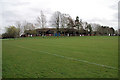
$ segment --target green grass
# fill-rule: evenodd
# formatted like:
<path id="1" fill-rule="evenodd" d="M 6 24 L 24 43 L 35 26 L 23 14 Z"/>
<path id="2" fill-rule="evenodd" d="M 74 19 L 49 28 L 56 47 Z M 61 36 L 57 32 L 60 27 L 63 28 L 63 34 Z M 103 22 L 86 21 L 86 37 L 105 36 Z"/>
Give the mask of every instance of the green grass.
<path id="1" fill-rule="evenodd" d="M 94 63 L 104 65 L 111 66 L 117 68 L 118 68 L 118 37 L 106 36 L 90 36 L 92 37 L 86 36 L 82 36 L 84 37 L 58 37 L 60 38 L 54 37 L 49 37 L 41 38 L 43 37 L 25 38 L 5 40 L 1 41 L 3 42 L 2 46 L 3 48 L 3 52 L 2 56 L 3 60 L 3 78 L 117 78 L 118 76 L 118 70 L 110 68 L 99 66 L 101 65 L 89 64 L 90 63 Z M 90 62 L 88 63 L 84 62 L 77 60 L 84 60 Z M 73 59 L 68 59 L 70 58 L 75 58 Z M 63 56 L 65 57 L 60 57 Z"/>

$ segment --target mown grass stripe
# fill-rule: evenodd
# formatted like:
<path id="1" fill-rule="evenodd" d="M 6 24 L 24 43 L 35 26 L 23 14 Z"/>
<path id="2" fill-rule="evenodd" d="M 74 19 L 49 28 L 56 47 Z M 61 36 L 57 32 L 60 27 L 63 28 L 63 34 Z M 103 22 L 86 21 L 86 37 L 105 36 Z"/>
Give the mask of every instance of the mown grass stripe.
<path id="1" fill-rule="evenodd" d="M 73 60 L 86 63 L 95 65 L 103 67 L 112 69 L 117 70 L 120 70 L 120 69 L 118 69 L 118 68 L 106 65 L 94 63 L 95 62 L 90 62 L 85 60 L 77 59 L 73 58 L 60 55 L 51 53 L 44 51 L 37 51 L 34 49 L 28 48 L 21 46 L 16 46 L 24 49 L 27 49 L 33 51 L 40 52 L 48 54 L 59 57 L 71 60 Z"/>

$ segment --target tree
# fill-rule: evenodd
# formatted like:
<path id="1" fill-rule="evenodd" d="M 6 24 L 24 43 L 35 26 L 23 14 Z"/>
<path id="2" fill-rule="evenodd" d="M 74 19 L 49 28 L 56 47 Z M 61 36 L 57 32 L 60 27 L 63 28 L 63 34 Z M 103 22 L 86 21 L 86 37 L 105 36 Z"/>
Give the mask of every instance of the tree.
<path id="1" fill-rule="evenodd" d="M 24 31 L 27 30 L 34 30 L 35 28 L 35 26 L 31 23 L 25 22 L 24 27 Z"/>
<path id="2" fill-rule="evenodd" d="M 88 24 L 86 28 L 87 28 L 87 29 L 91 36 L 92 32 L 92 29 L 91 24 Z"/>
<path id="3" fill-rule="evenodd" d="M 109 33 L 112 35 L 115 34 L 115 31 L 113 27 L 110 27 L 112 28 L 108 28 L 110 29 Z"/>
<path id="4" fill-rule="evenodd" d="M 88 24 L 87 22 L 83 22 L 83 27 L 86 31 L 86 28 Z"/>
<path id="5" fill-rule="evenodd" d="M 7 33 L 3 33 L 2 36 L 3 40 L 5 38 L 9 38 Z"/>
<path id="6" fill-rule="evenodd" d="M 85 31 L 83 27 L 83 23 L 81 18 L 79 24 L 80 29 L 81 30 L 79 30 L 81 34 L 85 33 Z"/>
<path id="7" fill-rule="evenodd" d="M 63 30 L 65 36 L 65 33 L 64 28 L 68 28 L 68 29 L 72 28 L 73 30 L 74 25 L 74 21 L 70 15 L 68 14 L 61 14 L 61 20 L 60 25 L 62 26 L 60 26 Z M 68 32 L 69 32 L 69 31 L 68 30 Z"/>
<path id="8" fill-rule="evenodd" d="M 99 30 L 101 26 L 100 24 L 92 23 L 91 22 L 92 32 L 94 35 L 99 35 Z"/>
<path id="9" fill-rule="evenodd" d="M 56 28 L 57 35 L 58 35 L 60 31 L 59 30 L 61 23 L 61 13 L 58 11 L 54 13 L 52 17 L 52 21 L 51 21 L 53 26 L 57 27 Z"/>
<path id="10" fill-rule="evenodd" d="M 85 26 L 86 34 L 88 34 L 88 26 L 87 28 L 88 24 L 89 23 L 85 22 Z"/>
<path id="11" fill-rule="evenodd" d="M 19 36 L 18 33 L 19 33 L 19 29 L 13 26 L 8 26 L 10 27 L 6 27 L 6 33 L 5 33 L 1 36 L 4 38 L 15 38 Z"/>
<path id="12" fill-rule="evenodd" d="M 41 28 L 45 28 L 46 26 L 46 21 L 47 23 L 46 18 L 46 17 L 43 12 L 44 11 L 41 11 L 40 16 L 37 17 L 37 24 L 35 24 L 41 27 Z"/>
<path id="13" fill-rule="evenodd" d="M 79 22 L 79 17 L 77 16 L 75 21 L 75 25 L 78 31 L 79 36 L 81 31 L 82 34 L 84 32 L 82 19 L 81 18 Z"/>
<path id="14" fill-rule="evenodd" d="M 67 14 L 61 14 L 61 22 L 62 34 L 63 32 L 65 37 L 65 27 L 67 27 L 68 21 L 68 19 L 69 15 Z"/>
<path id="15" fill-rule="evenodd" d="M 16 22 L 16 26 L 18 29 L 18 33 L 19 37 L 18 35 L 19 38 L 22 33 L 23 33 L 22 28 L 22 24 L 18 21 Z"/>
<path id="16" fill-rule="evenodd" d="M 70 15 L 68 18 L 68 20 L 67 24 L 68 28 L 72 28 L 75 27 L 74 21 Z"/>
<path id="17" fill-rule="evenodd" d="M 118 30 L 115 30 L 115 35 L 118 36 Z"/>
<path id="18" fill-rule="evenodd" d="M 75 25 L 78 31 L 78 34 L 80 34 L 80 26 L 79 17 L 77 16 L 75 21 Z"/>
<path id="19" fill-rule="evenodd" d="M 79 17 L 77 16 L 75 21 L 75 25 L 78 30 L 79 30 L 80 23 L 79 22 Z"/>
<path id="20" fill-rule="evenodd" d="M 82 31 L 83 28 L 83 24 L 82 19 L 80 19 L 79 26 Z"/>

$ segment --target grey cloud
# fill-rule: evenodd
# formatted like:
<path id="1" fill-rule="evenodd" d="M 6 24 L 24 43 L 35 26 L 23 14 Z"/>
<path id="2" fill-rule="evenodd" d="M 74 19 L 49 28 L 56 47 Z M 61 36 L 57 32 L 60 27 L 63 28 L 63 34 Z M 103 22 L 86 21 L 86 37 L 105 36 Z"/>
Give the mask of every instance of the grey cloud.
<path id="1" fill-rule="evenodd" d="M 8 11 L 4 11 L 3 14 L 4 17 L 15 16 L 17 16 L 17 14 L 14 10 L 14 12 L 10 10 L 6 10 Z"/>
<path id="2" fill-rule="evenodd" d="M 44 13 L 45 14 L 52 14 L 53 12 L 50 8 L 44 9 L 37 7 L 39 8 L 35 8 L 32 7 L 29 9 L 33 12 L 41 14 L 40 13 L 41 9 Z"/>
<path id="3" fill-rule="evenodd" d="M 53 12 L 52 10 L 57 10 L 53 8 L 58 6 L 59 5 L 55 6 L 54 5 L 57 2 L 58 4 L 58 1 L 55 2 L 52 2 L 49 4 L 50 1 L 46 0 L 47 1 L 41 0 L 1 0 L 0 2 L 0 6 L 1 4 L 5 7 L 2 8 L 4 9 L 2 13 L 5 20 L 4 23 L 5 23 L 4 25 L 12 24 L 16 22 L 17 21 L 28 20 L 32 19 L 31 20 L 38 16 L 39 15 L 41 10 L 43 10 L 44 11 L 46 16 L 48 17 L 46 18 L 50 18 L 50 16 L 51 16 Z M 117 13 L 113 15 L 114 17 L 114 19 L 109 20 L 105 19 L 94 18 L 90 20 L 85 20 L 91 22 L 96 22 L 97 24 L 97 22 L 101 24 L 108 25 L 112 25 L 113 27 L 112 23 L 115 24 L 117 20 Z M 76 10 L 74 7 L 75 5 L 72 6 L 67 9 L 71 9 L 69 8 L 73 7 L 75 11 L 72 13 L 73 12 L 69 12 L 70 15 L 71 13 L 72 17 L 76 16 L 77 11 Z M 117 6 L 118 5 L 114 4 L 113 5 L 109 7 L 108 5 L 108 7 L 114 11 L 117 11 Z M 50 7 L 53 5 L 54 7 Z M 65 7 L 69 6 L 67 5 L 68 6 L 63 6 Z M 63 7 L 61 6 L 60 6 L 61 8 Z M 66 12 L 68 13 L 67 10 Z M 0 14 L 1 16 L 1 11 Z M 100 17 L 102 18 L 102 16 Z"/>
<path id="4" fill-rule="evenodd" d="M 37 8 L 35 8 L 31 7 L 30 10 L 34 12 L 41 13 L 39 12 L 43 9 Z"/>
<path id="5" fill-rule="evenodd" d="M 6 11 L 4 12 L 3 13 L 3 19 L 7 22 L 12 22 L 16 20 L 19 20 L 20 17 L 18 16 L 20 15 L 15 12 L 11 11 Z"/>
<path id="6" fill-rule="evenodd" d="M 29 2 L 27 2 L 20 0 L 15 1 L 17 0 L 8 0 L 10 1 L 6 0 L 4 0 L 0 2 L 2 3 L 0 4 L 7 5 L 16 6 L 27 5 L 31 3 Z"/>
<path id="7" fill-rule="evenodd" d="M 116 4 L 112 5 L 109 7 L 114 10 L 118 10 L 118 5 Z"/>
<path id="8" fill-rule="evenodd" d="M 114 28 L 117 29 L 118 27 L 117 23 L 118 23 L 117 19 L 113 19 L 109 20 L 105 19 L 94 18 L 92 19 L 87 20 L 88 22 L 97 23 L 104 26 L 109 26 Z"/>

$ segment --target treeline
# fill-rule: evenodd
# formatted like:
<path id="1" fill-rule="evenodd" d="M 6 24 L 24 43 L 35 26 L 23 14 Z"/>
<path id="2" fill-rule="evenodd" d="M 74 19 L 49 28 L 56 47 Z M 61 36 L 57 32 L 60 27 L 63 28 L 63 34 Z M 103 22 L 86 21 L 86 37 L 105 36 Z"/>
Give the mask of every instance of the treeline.
<path id="1" fill-rule="evenodd" d="M 106 26 L 102 26 L 98 24 L 88 23 L 84 21 L 83 22 L 81 18 L 80 20 L 78 15 L 75 20 L 68 14 L 60 13 L 62 12 L 57 11 L 53 14 L 50 21 L 48 21 L 47 22 L 46 17 L 42 10 L 40 16 L 39 15 L 36 19 L 36 23 L 32 23 L 26 22 L 26 21 L 22 23 L 17 21 L 15 26 L 10 26 L 6 28 L 6 32 L 2 34 L 2 37 L 5 38 L 17 38 L 23 35 L 32 35 L 37 36 L 39 35 L 40 36 L 48 34 L 46 33 L 47 31 L 46 32 L 42 31 L 37 32 L 37 29 L 41 29 L 41 30 L 46 28 L 51 27 L 55 28 L 54 33 L 59 34 L 64 34 L 65 37 L 67 33 L 68 34 L 71 34 L 75 36 L 85 35 L 88 36 L 86 35 L 93 36 L 91 35 L 97 36 L 95 35 L 108 36 L 113 36 L 118 35 L 118 31 L 116 29 L 115 31 L 113 27 Z M 49 26 L 46 26 L 46 24 L 49 24 Z M 67 31 L 64 30 L 68 29 L 67 30 Z M 53 34 L 52 32 L 51 34 Z"/>

